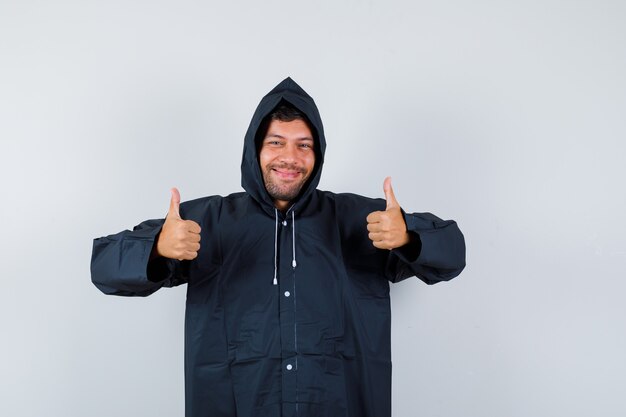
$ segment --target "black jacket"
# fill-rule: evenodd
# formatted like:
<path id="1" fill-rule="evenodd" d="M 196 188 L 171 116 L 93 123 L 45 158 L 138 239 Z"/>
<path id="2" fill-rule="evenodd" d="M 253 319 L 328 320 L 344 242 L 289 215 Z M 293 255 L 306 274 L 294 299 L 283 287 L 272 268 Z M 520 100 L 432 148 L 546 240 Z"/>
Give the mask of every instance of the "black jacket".
<path id="1" fill-rule="evenodd" d="M 385 209 L 385 200 L 317 190 L 323 163 L 325 140 L 321 119 L 313 99 L 289 77 L 262 98 L 246 133 L 242 166 L 242 185 L 246 191 L 225 197 L 211 196 L 180 204 L 181 218 L 194 220 L 201 225 L 201 248 L 196 259 L 182 262 L 161 258 L 149 262 L 150 254 L 164 220 L 147 220 L 131 230 L 94 240 L 91 268 L 93 282 L 103 293 L 130 296 L 146 296 L 161 288 L 187 283 L 185 345 L 186 415 L 213 417 L 389 417 L 391 413 L 391 368 L 389 284 L 416 275 L 429 285 L 456 277 L 465 266 L 465 239 L 454 221 L 444 221 L 429 213 L 403 214 L 414 243 L 392 251 L 376 249 L 368 238 L 366 217 L 370 212 Z M 257 158 L 256 135 L 262 120 L 284 99 L 305 113 L 315 129 L 316 168 L 308 184 L 286 214 L 277 211 L 264 186 Z"/>

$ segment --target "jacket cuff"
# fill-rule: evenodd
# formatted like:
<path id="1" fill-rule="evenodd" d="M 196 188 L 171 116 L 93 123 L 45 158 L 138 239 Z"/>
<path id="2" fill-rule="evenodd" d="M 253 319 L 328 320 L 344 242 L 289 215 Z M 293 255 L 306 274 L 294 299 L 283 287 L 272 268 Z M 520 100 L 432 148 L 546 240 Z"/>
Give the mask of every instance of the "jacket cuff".
<path id="1" fill-rule="evenodd" d="M 404 263 L 410 264 L 416 262 L 419 258 L 421 251 L 422 245 L 420 235 L 417 233 L 412 231 L 408 231 L 410 241 L 406 245 L 392 250 Z"/>
<path id="2" fill-rule="evenodd" d="M 410 238 L 410 242 L 402 247 L 394 249 L 393 252 L 404 262 L 408 264 L 417 263 L 421 260 L 423 252 L 423 239 L 424 237 L 420 232 L 431 230 L 436 227 L 431 219 L 418 216 L 414 214 L 407 214 L 402 208 L 401 210 Z"/>
<path id="3" fill-rule="evenodd" d="M 157 283 L 173 278 L 177 267 L 177 262 L 178 261 L 162 257 L 156 257 L 148 262 L 146 270 L 147 274 L 147 279 L 152 282 Z"/>
<path id="4" fill-rule="evenodd" d="M 149 281 L 157 283 L 170 279 L 174 276 L 179 263 L 179 261 L 159 256 L 152 258 L 152 255 L 155 249 L 161 229 L 161 227 L 159 227 L 155 234 L 152 230 L 152 237 L 151 235 L 152 243 L 151 248 L 148 254 L 148 261 L 143 263 L 146 264 L 146 276 Z"/>
<path id="5" fill-rule="evenodd" d="M 148 250 L 144 251 L 143 255 L 142 264 L 145 265 L 146 277 L 149 282 L 159 283 L 168 279 L 174 275 L 175 267 L 174 260 L 162 257 L 158 257 L 152 258 L 152 254 L 154 250 L 160 233 L 162 229 L 163 221 L 160 221 L 159 224 L 153 227 L 141 228 L 134 228 L 132 235 L 133 240 L 144 241 Z"/>

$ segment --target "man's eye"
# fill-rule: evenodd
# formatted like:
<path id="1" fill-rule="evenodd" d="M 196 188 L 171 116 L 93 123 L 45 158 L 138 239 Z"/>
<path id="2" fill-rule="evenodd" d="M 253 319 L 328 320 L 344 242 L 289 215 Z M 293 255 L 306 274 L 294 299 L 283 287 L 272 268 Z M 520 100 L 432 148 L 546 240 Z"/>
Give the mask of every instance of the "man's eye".
<path id="1" fill-rule="evenodd" d="M 300 145 L 302 148 L 306 148 L 308 149 L 312 148 L 312 145 L 308 144 L 302 144 Z"/>

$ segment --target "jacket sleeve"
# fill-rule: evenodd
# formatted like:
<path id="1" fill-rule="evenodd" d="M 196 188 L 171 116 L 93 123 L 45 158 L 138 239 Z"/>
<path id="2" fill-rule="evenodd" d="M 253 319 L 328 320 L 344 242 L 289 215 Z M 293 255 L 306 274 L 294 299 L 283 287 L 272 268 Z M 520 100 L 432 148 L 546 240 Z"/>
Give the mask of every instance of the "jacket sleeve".
<path id="1" fill-rule="evenodd" d="M 388 279 L 393 282 L 398 282 L 411 276 L 416 276 L 429 285 L 442 281 L 447 281 L 459 275 L 465 266 L 465 243 L 463 235 L 454 220 L 443 220 L 430 213 L 414 213 L 408 214 L 403 211 L 404 218 L 412 241 L 403 247 L 391 250 L 387 260 L 386 273 Z"/>
<path id="2" fill-rule="evenodd" d="M 91 275 L 92 281 L 96 287 L 106 294 L 126 296 L 148 296 L 162 287 L 171 287 L 179 285 L 187 281 L 186 263 L 161 257 L 150 260 L 150 255 L 165 219 L 145 221 L 137 226 L 132 231 L 126 230 L 116 234 L 94 239 L 91 262 Z"/>

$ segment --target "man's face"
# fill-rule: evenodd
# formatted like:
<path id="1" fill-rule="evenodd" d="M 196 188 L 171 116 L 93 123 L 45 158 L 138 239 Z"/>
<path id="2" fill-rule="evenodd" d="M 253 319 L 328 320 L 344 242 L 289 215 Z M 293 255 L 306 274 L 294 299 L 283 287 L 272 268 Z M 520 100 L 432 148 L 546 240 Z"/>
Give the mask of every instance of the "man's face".
<path id="1" fill-rule="evenodd" d="M 281 209 L 286 209 L 291 201 L 295 199 L 313 171 L 315 162 L 314 141 L 311 131 L 303 120 L 297 119 L 289 122 L 284 122 L 277 120 L 272 120 L 263 141 L 259 154 L 259 161 L 266 189 L 274 201 L 277 207 Z"/>

